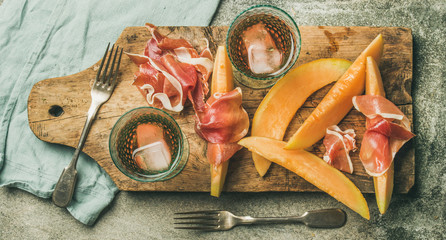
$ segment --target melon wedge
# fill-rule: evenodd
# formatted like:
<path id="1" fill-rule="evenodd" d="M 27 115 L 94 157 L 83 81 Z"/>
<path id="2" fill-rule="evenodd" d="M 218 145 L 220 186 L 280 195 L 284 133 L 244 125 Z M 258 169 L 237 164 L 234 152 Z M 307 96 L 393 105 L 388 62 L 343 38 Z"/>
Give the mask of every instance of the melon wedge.
<path id="1" fill-rule="evenodd" d="M 223 93 L 228 92 L 234 89 L 232 65 L 227 55 L 225 46 L 219 46 L 217 49 L 215 59 L 214 66 L 212 74 L 211 87 L 211 94 L 218 93 Z"/>
<path id="2" fill-rule="evenodd" d="M 366 60 L 366 80 L 365 91 L 366 95 L 379 95 L 384 97 L 386 96 L 381 76 L 378 66 L 377 62 L 370 56 L 368 56 Z"/>
<path id="3" fill-rule="evenodd" d="M 324 137 L 326 128 L 332 125 L 336 125 L 346 116 L 353 106 L 352 102 L 352 98 L 363 93 L 365 84 L 365 72 L 366 58 L 371 55 L 378 63 L 381 57 L 383 48 L 383 39 L 381 33 L 372 41 L 368 47 L 364 50 L 343 75 L 334 85 L 316 108 L 291 138 L 285 146 L 286 149 L 303 149 L 309 147 Z"/>
<path id="4" fill-rule="evenodd" d="M 259 136 L 282 140 L 282 139 L 289 124 L 296 112 L 310 95 L 322 87 L 339 79 L 351 65 L 350 61 L 342 59 L 329 58 L 316 60 L 302 65 L 292 70 L 276 83 L 270 90 L 257 109 L 253 119 L 251 132 L 253 136 Z M 252 157 L 257 171 L 263 178 L 270 166 L 271 162 L 256 153 L 252 153 Z"/>
<path id="5" fill-rule="evenodd" d="M 386 212 L 389 206 L 392 195 L 394 183 L 394 164 L 393 162 L 389 169 L 382 175 L 378 177 L 373 177 L 376 199 L 377 203 L 380 213 L 383 214 Z M 385 93 L 379 69 L 377 64 L 371 56 L 367 57 L 366 70 L 366 88 L 365 90 L 367 95 L 379 95 L 385 97 Z"/>
<path id="6" fill-rule="evenodd" d="M 373 178 L 374 182 L 374 186 L 377 204 L 380 212 L 381 214 L 385 214 L 390 204 L 391 199 L 393 190 L 394 182 L 394 163 L 392 163 L 389 169 L 382 175 L 378 177 Z"/>
<path id="7" fill-rule="evenodd" d="M 239 144 L 277 164 L 282 166 L 295 173 L 323 191 L 327 193 L 353 210 L 366 219 L 370 219 L 368 206 L 366 201 L 359 189 L 343 174 L 338 170 L 328 164 L 317 156 L 302 149 L 288 150 L 284 149 L 286 142 L 269 138 L 261 137 L 248 137 L 239 141 Z"/>
<path id="8" fill-rule="evenodd" d="M 226 161 L 217 166 L 211 165 L 210 169 L 211 173 L 211 190 L 210 195 L 214 197 L 219 197 L 221 194 L 225 181 L 229 164 L 229 161 Z"/>
<path id="9" fill-rule="evenodd" d="M 217 49 L 214 65 L 212 76 L 211 87 L 211 94 L 218 93 L 222 93 L 231 91 L 234 87 L 233 82 L 233 77 L 232 66 L 230 61 L 226 53 L 226 46 L 219 46 Z M 210 169 L 211 177 L 211 196 L 219 197 L 222 191 L 227 173 L 229 162 L 229 160 L 224 162 L 217 166 L 211 165 Z"/>

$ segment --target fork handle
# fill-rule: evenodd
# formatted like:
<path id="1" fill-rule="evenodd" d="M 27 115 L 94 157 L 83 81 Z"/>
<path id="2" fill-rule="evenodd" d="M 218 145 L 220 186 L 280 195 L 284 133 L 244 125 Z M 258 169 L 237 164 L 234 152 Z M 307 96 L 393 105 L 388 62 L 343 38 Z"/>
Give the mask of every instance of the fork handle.
<path id="1" fill-rule="evenodd" d="M 303 223 L 309 227 L 318 228 L 336 228 L 341 227 L 345 224 L 346 220 L 346 214 L 343 210 L 339 209 L 325 209 L 321 210 L 316 210 L 305 212 L 302 216 L 280 217 L 266 217 L 254 218 L 249 216 L 241 217 L 239 223 L 244 225 L 253 224 L 258 224 L 281 223 Z"/>
<path id="2" fill-rule="evenodd" d="M 74 191 L 77 179 L 77 172 L 76 167 L 78 158 L 81 151 L 85 143 L 88 134 L 92 125 L 94 119 L 96 115 L 101 104 L 96 103 L 93 100 L 87 114 L 87 118 L 77 147 L 70 163 L 63 171 L 56 185 L 52 195 L 52 200 L 55 205 L 59 207 L 67 207 L 71 201 Z"/>
<path id="3" fill-rule="evenodd" d="M 79 155 L 81 150 L 82 150 L 89 132 L 93 123 L 93 121 L 101 105 L 101 104 L 93 100 L 92 101 L 92 102 L 87 113 L 87 118 L 82 132 L 81 135 L 78 145 L 74 154 L 75 157 L 76 155 L 76 162 Z M 73 159 L 74 161 L 74 156 Z"/>

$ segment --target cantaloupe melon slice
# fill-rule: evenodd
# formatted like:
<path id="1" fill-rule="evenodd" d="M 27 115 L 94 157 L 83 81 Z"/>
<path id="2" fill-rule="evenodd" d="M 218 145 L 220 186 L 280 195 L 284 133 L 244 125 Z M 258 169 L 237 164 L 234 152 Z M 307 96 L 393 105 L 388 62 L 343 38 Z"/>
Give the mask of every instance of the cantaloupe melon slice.
<path id="1" fill-rule="evenodd" d="M 302 65 L 290 71 L 272 87 L 257 109 L 253 119 L 251 132 L 252 136 L 261 136 L 281 140 L 282 139 L 289 124 L 296 112 L 310 95 L 326 85 L 339 79 L 350 66 L 351 62 L 343 59 L 329 58 L 316 60 Z M 271 162 L 256 153 L 252 153 L 252 157 L 256 168 L 261 177 L 265 175 L 270 166 Z"/>
<path id="2" fill-rule="evenodd" d="M 378 66 L 377 62 L 370 56 L 368 56 L 366 62 L 366 77 L 365 94 L 368 95 L 379 95 L 384 97 L 386 96 L 381 76 Z"/>
<path id="3" fill-rule="evenodd" d="M 389 206 L 392 195 L 394 182 L 394 164 L 393 162 L 389 169 L 382 175 L 378 177 L 373 177 L 376 199 L 377 203 L 380 213 L 383 214 L 385 213 Z M 377 64 L 371 56 L 367 57 L 366 70 L 366 84 L 365 91 L 367 95 L 379 95 L 385 97 L 385 93 L 379 69 Z"/>
<path id="4" fill-rule="evenodd" d="M 363 93 L 365 85 L 365 75 L 366 58 L 371 55 L 378 63 L 381 57 L 383 48 L 383 39 L 380 33 L 359 56 L 339 80 L 334 85 L 312 113 L 305 121 L 288 142 L 285 147 L 287 149 L 303 149 L 311 146 L 324 137 L 326 128 L 332 125 L 336 125 L 346 116 L 353 106 L 352 98 Z"/>
<path id="5" fill-rule="evenodd" d="M 234 88 L 232 66 L 228 56 L 227 55 L 225 46 L 219 46 L 217 50 L 214 65 L 212 76 L 211 87 L 211 94 L 218 93 L 223 93 L 231 91 Z M 217 166 L 211 165 L 210 169 L 211 175 L 211 196 L 219 197 L 223 188 L 226 176 L 229 163 L 229 160 L 224 162 Z"/>
<path id="6" fill-rule="evenodd" d="M 394 163 L 392 163 L 389 169 L 382 175 L 378 177 L 373 177 L 376 199 L 377 203 L 380 213 L 383 214 L 386 212 L 390 204 L 391 199 L 393 190 L 394 182 Z"/>
<path id="7" fill-rule="evenodd" d="M 289 150 L 284 149 L 286 142 L 269 138 L 261 137 L 248 137 L 239 141 L 239 144 L 275 163 L 280 165 L 295 173 L 328 194 L 344 204 L 365 218 L 370 219 L 368 206 L 366 201 L 359 189 L 343 174 L 340 171 L 329 165 L 323 160 L 313 154 L 301 149 Z"/>

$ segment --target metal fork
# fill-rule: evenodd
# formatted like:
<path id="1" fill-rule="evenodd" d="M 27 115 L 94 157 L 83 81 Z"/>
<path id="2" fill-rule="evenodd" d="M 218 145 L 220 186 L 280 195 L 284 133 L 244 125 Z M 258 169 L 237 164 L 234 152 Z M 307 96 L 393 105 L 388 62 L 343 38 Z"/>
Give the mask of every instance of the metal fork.
<path id="1" fill-rule="evenodd" d="M 315 210 L 306 212 L 300 216 L 284 217 L 267 217 L 255 218 L 248 216 L 236 216 L 230 212 L 218 210 L 186 212 L 174 213 L 178 215 L 189 215 L 185 217 L 175 217 L 175 229 L 186 229 L 210 231 L 220 231 L 229 230 L 238 225 L 265 224 L 288 223 L 302 223 L 309 227 L 316 228 L 335 228 L 342 227 L 346 221 L 346 213 L 340 209 L 324 209 L 322 210 Z M 192 225 L 190 226 L 182 226 L 184 225 Z"/>
<path id="2" fill-rule="evenodd" d="M 88 134 L 97 113 L 101 105 L 106 102 L 110 98 L 117 83 L 117 77 L 122 54 L 122 47 L 120 50 L 116 68 L 115 67 L 119 47 L 117 45 L 115 52 L 114 50 L 115 46 L 113 45 L 107 60 L 103 73 L 101 74 L 106 59 L 110 44 L 109 42 L 97 73 L 96 78 L 91 90 L 91 97 L 92 99 L 90 107 L 87 114 L 87 118 L 77 147 L 70 163 L 67 167 L 65 167 L 57 183 L 54 191 L 52 195 L 52 200 L 54 204 L 60 207 L 66 207 L 71 201 L 77 178 L 77 173 L 76 166 L 79 155 L 85 143 Z M 109 69 L 110 62 L 113 57 L 113 61 Z M 110 69 L 110 72 L 107 76 L 107 73 Z"/>

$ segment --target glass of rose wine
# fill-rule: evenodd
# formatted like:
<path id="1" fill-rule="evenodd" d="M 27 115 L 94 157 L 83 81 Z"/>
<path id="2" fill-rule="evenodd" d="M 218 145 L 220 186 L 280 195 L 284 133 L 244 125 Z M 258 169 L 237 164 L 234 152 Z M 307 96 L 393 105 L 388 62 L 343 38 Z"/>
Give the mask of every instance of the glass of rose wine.
<path id="1" fill-rule="evenodd" d="M 275 82 L 292 68 L 297 60 L 300 52 L 301 40 L 299 28 L 289 14 L 282 10 L 276 7 L 267 5 L 256 5 L 244 11 L 237 16 L 230 26 L 227 35 L 226 42 L 228 54 L 231 61 L 234 66 L 241 74 L 235 77 L 240 83 L 248 87 L 255 88 L 266 88 L 272 86 Z"/>

